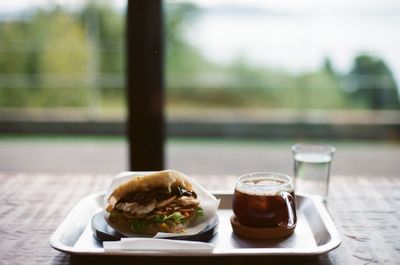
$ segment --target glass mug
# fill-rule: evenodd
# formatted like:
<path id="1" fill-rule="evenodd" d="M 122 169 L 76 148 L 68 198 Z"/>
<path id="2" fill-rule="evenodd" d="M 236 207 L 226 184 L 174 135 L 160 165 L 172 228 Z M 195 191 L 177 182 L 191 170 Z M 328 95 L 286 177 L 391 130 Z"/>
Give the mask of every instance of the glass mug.
<path id="1" fill-rule="evenodd" d="M 289 176 L 279 173 L 264 172 L 246 174 L 237 179 L 232 204 L 232 208 L 238 222 L 243 226 L 257 228 L 283 228 L 292 229 L 295 227 L 297 220 L 294 188 L 292 184 L 292 180 Z"/>

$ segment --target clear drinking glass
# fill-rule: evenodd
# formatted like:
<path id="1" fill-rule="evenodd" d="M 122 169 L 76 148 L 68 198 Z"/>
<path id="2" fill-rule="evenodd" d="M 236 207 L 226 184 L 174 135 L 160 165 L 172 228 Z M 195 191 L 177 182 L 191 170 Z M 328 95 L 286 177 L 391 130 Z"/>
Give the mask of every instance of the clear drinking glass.
<path id="1" fill-rule="evenodd" d="M 295 187 L 296 193 L 310 195 L 315 195 L 320 196 L 322 200 L 326 200 L 328 194 L 330 171 L 331 164 L 335 150 L 334 146 L 323 144 L 313 144 L 299 143 L 292 146 L 292 150 L 294 158 L 294 171 Z"/>

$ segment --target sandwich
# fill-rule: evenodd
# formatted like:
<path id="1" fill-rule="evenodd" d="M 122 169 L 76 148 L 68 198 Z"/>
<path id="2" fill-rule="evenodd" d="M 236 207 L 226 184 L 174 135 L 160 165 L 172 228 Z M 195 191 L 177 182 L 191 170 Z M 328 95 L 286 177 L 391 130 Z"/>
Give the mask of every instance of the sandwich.
<path id="1" fill-rule="evenodd" d="M 188 178 L 183 174 L 179 172 L 171 170 L 166 170 L 146 175 L 134 177 L 116 187 L 108 198 L 105 217 L 110 226 L 124 234 L 139 234 L 154 235 L 159 232 L 174 233 L 184 233 L 186 228 L 202 215 L 202 210 L 200 206 L 200 202 Z"/>

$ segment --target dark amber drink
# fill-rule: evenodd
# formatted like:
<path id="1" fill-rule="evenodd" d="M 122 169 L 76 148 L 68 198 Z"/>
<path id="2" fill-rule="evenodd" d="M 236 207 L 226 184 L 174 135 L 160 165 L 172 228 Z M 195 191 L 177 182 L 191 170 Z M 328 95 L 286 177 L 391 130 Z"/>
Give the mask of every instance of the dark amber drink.
<path id="1" fill-rule="evenodd" d="M 274 227 L 291 228 L 295 226 L 297 219 L 296 215 L 295 196 L 291 178 L 285 175 L 277 173 L 254 173 L 242 176 L 237 181 L 234 194 L 232 207 L 235 215 L 239 223 L 245 226 L 254 227 Z"/>

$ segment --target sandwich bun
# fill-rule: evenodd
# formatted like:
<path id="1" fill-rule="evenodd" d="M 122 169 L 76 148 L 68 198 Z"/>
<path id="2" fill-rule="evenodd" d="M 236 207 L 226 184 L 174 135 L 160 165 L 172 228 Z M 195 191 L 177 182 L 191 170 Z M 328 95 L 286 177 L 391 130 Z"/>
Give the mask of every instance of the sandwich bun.
<path id="1" fill-rule="evenodd" d="M 135 235 L 139 234 L 150 235 L 154 235 L 159 232 L 176 233 L 182 233 L 202 212 L 196 195 L 189 180 L 184 174 L 174 170 L 165 170 L 145 175 L 135 176 L 115 188 L 107 200 L 107 206 L 105 209 L 105 219 L 109 225 L 119 232 L 126 235 Z"/>
<path id="2" fill-rule="evenodd" d="M 107 208 L 108 209 L 114 208 L 117 202 L 127 194 L 136 192 L 141 191 L 148 191 L 154 189 L 161 188 L 165 189 L 169 192 L 171 192 L 172 187 L 180 186 L 181 187 L 191 191 L 192 190 L 192 186 L 190 182 L 186 176 L 182 173 L 174 170 L 165 170 L 146 175 L 133 177 L 132 179 L 118 186 L 112 193 L 108 199 L 109 204 Z"/>

